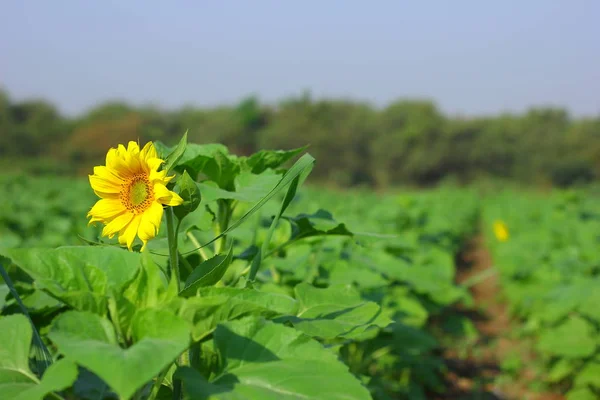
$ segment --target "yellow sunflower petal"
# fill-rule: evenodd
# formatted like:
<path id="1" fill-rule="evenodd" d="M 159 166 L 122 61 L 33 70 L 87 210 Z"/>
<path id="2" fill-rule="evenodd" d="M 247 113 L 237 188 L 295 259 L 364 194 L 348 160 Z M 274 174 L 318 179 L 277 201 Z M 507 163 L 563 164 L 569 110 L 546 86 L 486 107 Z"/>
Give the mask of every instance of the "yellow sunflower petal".
<path id="1" fill-rule="evenodd" d="M 117 156 L 115 159 L 117 164 L 115 167 L 121 174 L 128 175 L 134 175 L 138 173 L 140 169 L 139 163 L 132 154 L 128 152 L 124 145 L 119 144 L 116 151 Z"/>
<path id="2" fill-rule="evenodd" d="M 178 206 L 182 204 L 183 204 L 184 200 L 176 193 L 175 192 L 171 192 L 172 194 L 172 196 L 168 203 L 163 203 L 169 206 Z"/>
<path id="3" fill-rule="evenodd" d="M 136 215 L 129 224 L 120 230 L 118 240 L 119 238 L 119 243 L 123 245 L 127 245 L 128 249 L 131 250 L 134 241 L 143 215 Z"/>
<path id="4" fill-rule="evenodd" d="M 148 142 L 141 151 L 141 155 L 142 159 L 149 160 L 153 158 L 158 158 L 158 156 L 155 147 L 152 142 Z"/>
<path id="5" fill-rule="evenodd" d="M 96 190 L 94 190 L 94 193 L 99 197 L 103 199 L 119 199 L 119 196 L 121 196 L 117 193 L 109 193 L 103 192 Z"/>
<path id="6" fill-rule="evenodd" d="M 150 219 L 143 215 L 139 225 L 138 231 L 138 235 L 144 244 L 148 241 L 152 239 L 156 236 L 157 232 L 156 228 L 150 220 Z"/>
<path id="7" fill-rule="evenodd" d="M 163 198 L 167 198 L 171 196 L 171 191 L 167 189 L 165 185 L 158 182 L 154 184 L 154 191 L 155 197 L 157 200 L 161 200 Z"/>
<path id="8" fill-rule="evenodd" d="M 91 186 L 94 191 L 105 193 L 109 193 L 118 194 L 121 190 L 121 185 L 117 183 L 110 180 L 107 180 L 99 176 L 95 175 L 89 175 L 89 179 Z"/>
<path id="9" fill-rule="evenodd" d="M 128 148 L 124 155 L 124 159 L 127 166 L 134 174 L 139 174 L 137 173 L 143 172 L 142 164 L 142 160 L 140 159 L 139 148 L 136 142 L 129 142 Z"/>
<path id="10" fill-rule="evenodd" d="M 138 235 L 142 241 L 143 245 L 141 251 L 145 249 L 148 241 L 154 238 L 157 234 L 159 230 L 162 218 L 163 212 L 163 206 L 157 202 L 153 202 L 148 210 L 145 211 L 142 217 L 138 230 Z"/>
<path id="11" fill-rule="evenodd" d="M 161 171 L 151 170 L 149 174 L 149 180 L 152 182 L 160 181 L 158 182 L 165 184 L 166 182 L 167 184 L 170 179 L 166 180 L 166 174 L 167 172 L 163 170 Z"/>
<path id="12" fill-rule="evenodd" d="M 165 183 L 165 184 L 169 182 L 174 178 L 175 178 L 175 175 L 171 175 L 173 176 L 165 176 L 163 179 L 163 183 Z M 166 171 L 165 172 L 166 174 Z"/>
<path id="13" fill-rule="evenodd" d="M 172 206 L 177 206 L 183 203 L 183 199 L 179 195 L 174 192 L 168 190 L 164 184 L 160 183 L 155 183 L 154 188 L 154 192 L 156 200 L 161 203 L 165 205 Z"/>
<path id="14" fill-rule="evenodd" d="M 122 230 L 126 226 L 130 223 L 134 216 L 134 213 L 127 212 L 120 215 L 115 218 L 104 227 L 102 232 L 102 236 L 107 236 L 111 239 L 114 235 L 114 234 Z"/>
<path id="15" fill-rule="evenodd" d="M 121 176 L 119 176 L 118 171 L 114 169 L 109 168 L 105 166 L 95 166 L 94 169 L 94 175 L 95 175 L 105 180 L 118 185 L 125 183 Z"/>
<path id="16" fill-rule="evenodd" d="M 159 166 L 165 161 L 159 158 L 148 158 L 150 159 L 146 159 L 146 163 L 148 168 L 149 173 L 151 171 L 156 171 L 159 167 Z"/>
<path id="17" fill-rule="evenodd" d="M 138 143 L 137 143 L 133 141 L 129 141 L 127 149 L 127 152 L 132 155 L 136 155 L 139 154 L 140 151 Z"/>
<path id="18" fill-rule="evenodd" d="M 119 156 L 122 157 L 127 153 L 127 150 L 123 144 L 119 144 L 117 147 L 117 151 Z"/>
<path id="19" fill-rule="evenodd" d="M 155 226 L 157 233 L 161 224 L 163 213 L 163 205 L 158 202 L 153 201 L 149 209 L 144 212 L 144 218 L 151 222 Z"/>
<path id="20" fill-rule="evenodd" d="M 119 158 L 117 149 L 113 148 L 111 148 L 107 153 L 106 157 L 106 161 L 105 163 L 108 168 L 115 169 L 118 159 Z"/>
<path id="21" fill-rule="evenodd" d="M 128 210 L 123 206 L 121 201 L 117 199 L 100 199 L 91 209 L 87 215 L 88 218 L 91 217 L 90 224 L 97 221 L 105 221 L 110 220 L 120 214 Z"/>
<path id="22" fill-rule="evenodd" d="M 136 171 L 132 170 L 128 165 L 125 160 L 123 153 L 119 149 L 111 148 L 108 152 L 106 158 L 106 167 L 110 169 L 114 174 L 124 179 L 136 173 Z"/>

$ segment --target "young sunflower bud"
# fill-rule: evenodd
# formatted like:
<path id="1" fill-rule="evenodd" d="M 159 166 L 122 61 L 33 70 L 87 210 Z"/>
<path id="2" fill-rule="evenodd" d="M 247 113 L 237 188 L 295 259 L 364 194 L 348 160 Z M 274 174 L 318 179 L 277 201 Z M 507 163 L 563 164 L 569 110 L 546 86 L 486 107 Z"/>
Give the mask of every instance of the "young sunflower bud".
<path id="1" fill-rule="evenodd" d="M 181 220 L 187 215 L 195 210 L 199 205 L 201 201 L 201 194 L 196 183 L 189 175 L 186 170 L 177 181 L 177 186 L 179 189 L 179 194 L 183 201 L 181 205 L 174 207 L 173 211 L 179 220 Z"/>

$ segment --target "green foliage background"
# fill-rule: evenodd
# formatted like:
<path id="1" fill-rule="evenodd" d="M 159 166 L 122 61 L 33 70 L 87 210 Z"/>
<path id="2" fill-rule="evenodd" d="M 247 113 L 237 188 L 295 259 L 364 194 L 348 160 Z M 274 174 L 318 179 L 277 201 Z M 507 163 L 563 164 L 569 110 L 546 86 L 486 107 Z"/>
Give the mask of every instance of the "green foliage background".
<path id="1" fill-rule="evenodd" d="M 443 115 L 432 102 L 421 100 L 399 100 L 380 110 L 366 103 L 344 100 L 314 100 L 307 94 L 284 100 L 276 105 L 264 105 L 251 96 L 236 105 L 204 109 L 189 107 L 169 111 L 151 107 L 136 107 L 120 102 L 105 103 L 76 118 L 64 117 L 51 103 L 40 100 L 13 102 L 7 92 L 0 92 L 0 167 L 36 173 L 89 173 L 89 166 L 102 161 L 107 148 L 132 140 L 158 140 L 173 145 L 184 131 L 189 130 L 189 141 L 196 143 L 224 143 L 236 154 L 248 155 L 260 149 L 287 149 L 310 145 L 309 150 L 318 161 L 311 178 L 344 186 L 365 185 L 382 187 L 398 184 L 430 185 L 449 178 L 462 183 L 488 177 L 509 179 L 528 184 L 567 186 L 596 179 L 600 174 L 600 117 L 575 119 L 561 108 L 536 108 L 521 114 L 506 114 L 484 117 L 463 117 Z"/>

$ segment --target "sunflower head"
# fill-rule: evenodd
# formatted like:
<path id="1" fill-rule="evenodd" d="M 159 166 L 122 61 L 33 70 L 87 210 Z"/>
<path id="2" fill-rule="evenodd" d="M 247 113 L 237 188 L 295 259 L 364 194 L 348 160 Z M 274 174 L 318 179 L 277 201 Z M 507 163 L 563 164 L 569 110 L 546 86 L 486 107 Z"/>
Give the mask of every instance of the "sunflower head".
<path id="1" fill-rule="evenodd" d="M 493 226 L 494 233 L 495 235 L 497 240 L 501 242 L 506 242 L 509 238 L 509 233 L 508 228 L 504 222 L 500 220 L 495 220 Z"/>
<path id="2" fill-rule="evenodd" d="M 149 240 L 155 237 L 159 229 L 163 213 L 163 205 L 176 206 L 183 203 L 183 199 L 177 194 L 167 189 L 166 185 L 173 177 L 166 177 L 166 171 L 157 171 L 164 161 L 157 156 L 156 150 L 152 142 L 147 143 L 141 151 L 137 143 L 130 141 L 127 147 L 121 145 L 108 151 L 106 158 L 106 166 L 94 166 L 94 174 L 89 176 L 91 186 L 95 193 L 101 198 L 92 208 L 87 215 L 90 223 L 101 222 L 105 224 L 101 235 L 111 238 L 116 234 L 120 243 L 131 249 L 136 236 L 140 238 L 143 243 L 142 251 Z"/>

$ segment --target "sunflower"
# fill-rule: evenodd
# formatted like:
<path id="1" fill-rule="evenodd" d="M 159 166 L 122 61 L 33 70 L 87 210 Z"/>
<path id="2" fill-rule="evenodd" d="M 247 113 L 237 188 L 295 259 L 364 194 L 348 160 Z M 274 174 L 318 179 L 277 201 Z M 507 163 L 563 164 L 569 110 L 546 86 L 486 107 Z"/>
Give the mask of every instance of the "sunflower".
<path id="1" fill-rule="evenodd" d="M 500 220 L 495 220 L 493 226 L 494 233 L 495 235 L 497 240 L 501 242 L 504 242 L 508 240 L 510 235 L 509 234 L 508 228 L 504 222 Z"/>
<path id="2" fill-rule="evenodd" d="M 164 161 L 158 157 L 156 150 L 152 142 L 148 142 L 141 151 L 137 143 L 130 141 L 127 148 L 121 144 L 116 148 L 111 148 L 108 152 L 106 158 L 106 166 L 94 166 L 94 174 L 89 176 L 91 186 L 94 191 L 101 199 L 92 207 L 87 216 L 92 219 L 88 223 L 102 222 L 107 225 L 102 230 L 102 235 L 111 238 L 118 233 L 119 244 L 126 245 L 130 251 L 137 234 L 143 243 L 142 251 L 146 246 L 147 242 L 157 235 L 163 214 L 163 205 L 176 206 L 183 203 L 183 199 L 177 194 L 167 189 L 166 185 L 173 177 L 166 177 L 167 171 L 157 171 Z"/>

